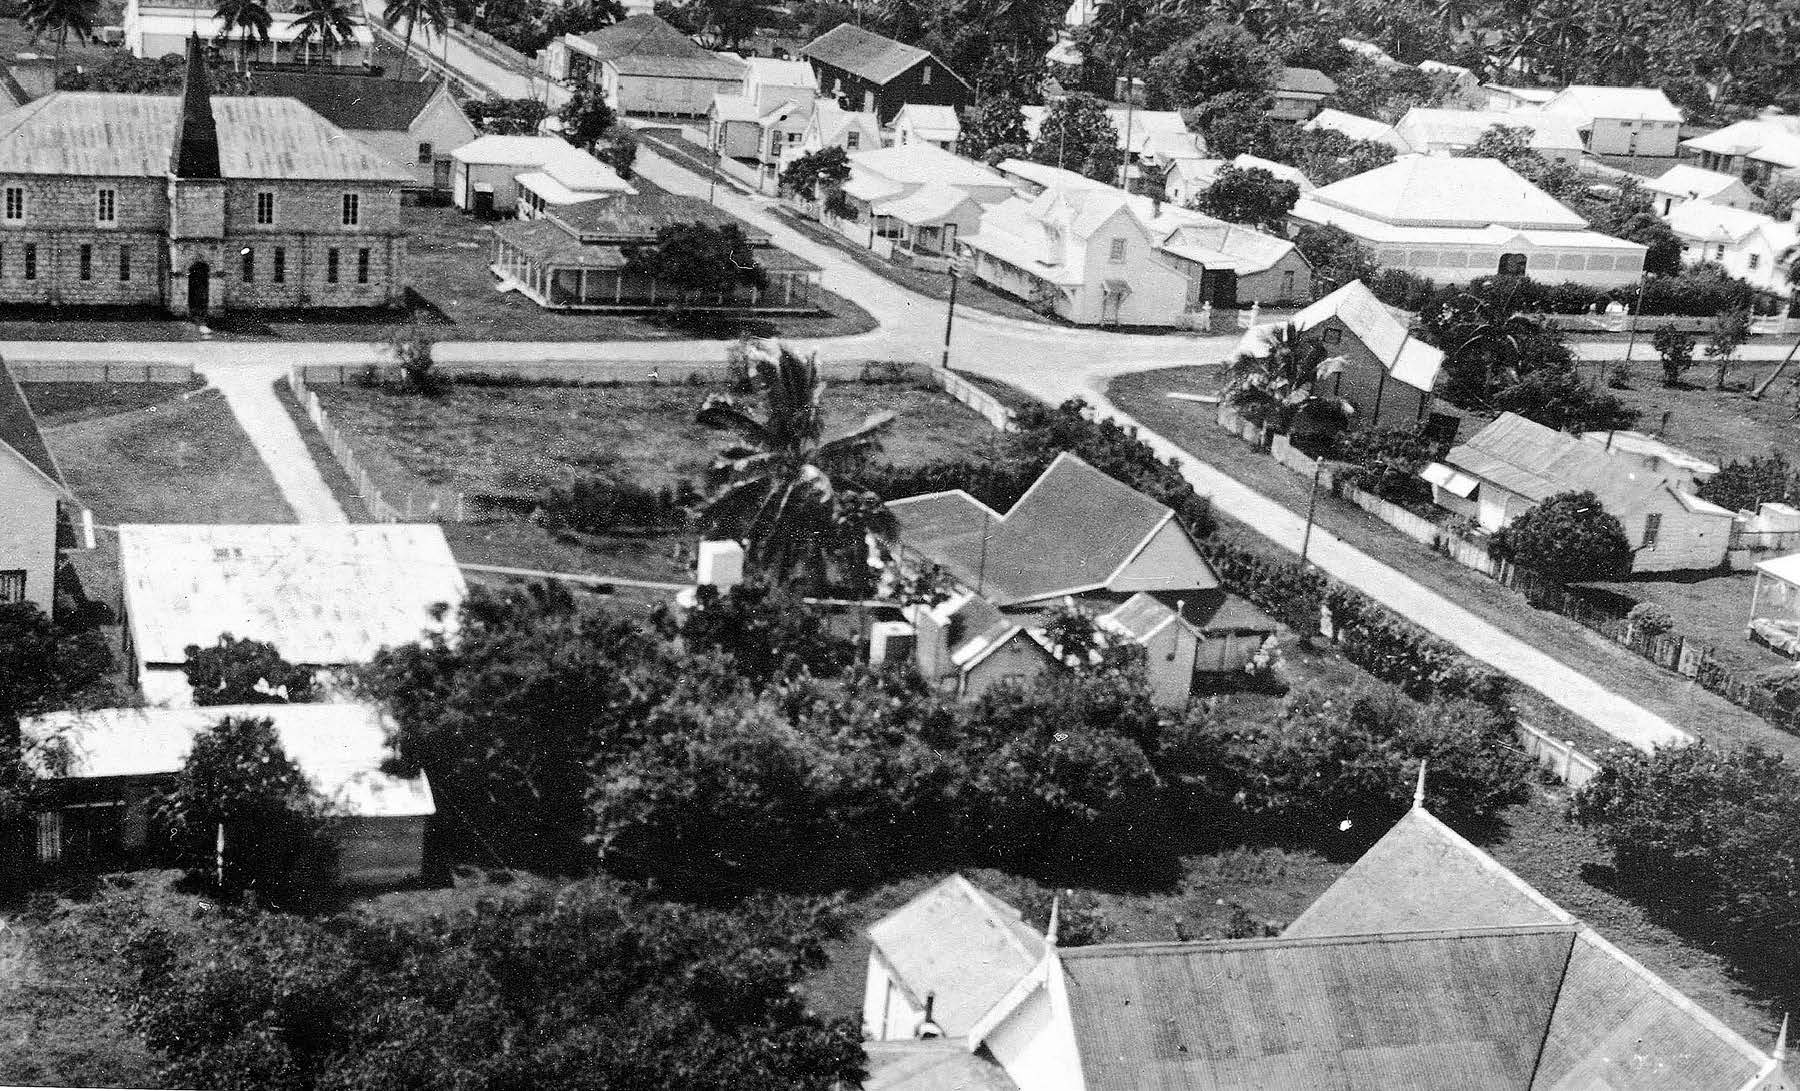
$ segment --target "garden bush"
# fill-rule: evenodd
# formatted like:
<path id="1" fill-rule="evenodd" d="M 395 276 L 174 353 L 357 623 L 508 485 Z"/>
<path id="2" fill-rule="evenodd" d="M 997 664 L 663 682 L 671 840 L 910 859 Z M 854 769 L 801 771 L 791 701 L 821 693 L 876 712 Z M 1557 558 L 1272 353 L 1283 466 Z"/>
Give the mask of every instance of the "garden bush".
<path id="1" fill-rule="evenodd" d="M 687 525 L 691 508 L 698 500 L 698 491 L 684 478 L 673 488 L 648 489 L 631 482 L 599 477 L 585 477 L 569 485 L 553 487 L 544 492 L 538 506 L 543 524 L 550 529 L 567 528 L 587 534 L 627 533 L 663 533 L 682 529 Z"/>

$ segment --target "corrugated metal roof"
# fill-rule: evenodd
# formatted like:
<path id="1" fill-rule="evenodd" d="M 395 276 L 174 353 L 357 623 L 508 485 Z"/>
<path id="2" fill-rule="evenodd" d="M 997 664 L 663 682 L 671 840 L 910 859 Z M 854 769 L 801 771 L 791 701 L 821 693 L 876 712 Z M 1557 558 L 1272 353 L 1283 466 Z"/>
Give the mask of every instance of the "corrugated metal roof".
<path id="1" fill-rule="evenodd" d="M 1311 200 L 1396 225 L 1452 227 L 1474 227 L 1498 224 L 1519 228 L 1584 229 L 1587 222 L 1499 161 L 1491 159 L 1420 156 L 1403 159 L 1315 190 Z"/>
<path id="2" fill-rule="evenodd" d="M 872 1041 L 865 1044 L 869 1073 L 861 1085 L 863 1091 L 1018 1091 L 1018 1087 L 992 1059 L 969 1051 L 965 1043 L 952 1039 L 939 1038 L 923 1040 Z"/>
<path id="3" fill-rule="evenodd" d="M 63 478 L 52 454 L 42 437 L 35 414 L 17 381 L 4 362 L 0 359 L 0 445 L 10 448 L 56 484 L 63 484 Z"/>
<path id="4" fill-rule="evenodd" d="M 65 91 L 53 93 L 0 118 L 0 173 L 105 177 L 166 177 L 182 100 L 174 96 Z M 221 169 L 225 178 L 338 181 L 407 182 L 412 176 L 292 98 L 214 96 L 210 102 L 218 131 Z"/>
<path id="5" fill-rule="evenodd" d="M 1338 88 L 1336 83 L 1322 72 L 1315 69 L 1303 67 L 1283 67 L 1276 82 L 1276 90 L 1300 94 L 1314 94 L 1322 96 L 1334 94 Z"/>
<path id="6" fill-rule="evenodd" d="M 960 875 L 952 875 L 876 923 L 869 931 L 876 950 L 888 966 L 896 983 L 909 994 L 915 1006 L 922 1007 L 927 994 L 934 996 L 933 1017 L 948 1037 L 962 1037 L 1043 957 L 1044 938 L 1022 921 L 1020 910 L 969 883 Z"/>
<path id="7" fill-rule="evenodd" d="M 1236 1089 L 1313 1088 L 1401 1091 L 1515 1091 L 1529 1086 L 1574 939 L 1574 927 L 1556 925 L 1370 936 L 1072 948 L 1059 951 L 1082 1073 L 1087 1091 L 1146 1091 L 1177 1088 Z"/>
<path id="8" fill-rule="evenodd" d="M 878 215 L 889 217 L 916 226 L 941 224 L 964 205 L 974 201 L 965 190 L 946 185 L 926 184 L 907 196 L 877 204 L 874 210 Z"/>
<path id="9" fill-rule="evenodd" d="M 652 14 L 638 14 L 606 27 L 580 36 L 591 46 L 596 57 L 624 74 L 731 80 L 741 80 L 746 70 L 742 63 L 705 50 L 667 22 Z"/>
<path id="10" fill-rule="evenodd" d="M 20 727 L 25 738 L 39 742 L 60 741 L 52 748 L 69 757 L 69 766 L 39 769 L 53 780 L 168 775 L 179 772 L 196 737 L 226 717 L 263 718 L 273 722 L 283 750 L 339 813 L 355 817 L 415 817 L 435 814 L 433 794 L 423 772 L 404 778 L 380 771 L 389 754 L 387 739 L 393 723 L 374 706 L 362 704 L 269 704 L 196 708 L 141 708 L 58 712 L 24 721 Z M 43 762 L 45 752 L 33 749 Z"/>
<path id="11" fill-rule="evenodd" d="M 1307 331 L 1329 318 L 1336 317 L 1383 363 L 1392 378 L 1422 391 L 1431 392 L 1444 360 L 1442 351 L 1412 336 L 1407 325 L 1399 320 L 1360 280 L 1353 280 L 1295 314 L 1290 321 L 1299 331 Z"/>
<path id="12" fill-rule="evenodd" d="M 988 526 L 986 550 L 982 549 L 980 529 L 970 534 L 971 511 L 956 512 L 955 501 L 937 500 L 922 518 L 910 516 L 906 500 L 893 509 L 900 522 L 900 539 L 909 547 L 935 560 L 968 587 L 980 586 L 984 594 L 1002 607 L 1103 587 L 1172 514 L 1170 509 L 1098 470 L 1070 452 L 1063 452 L 1008 512 Z M 1203 561 L 1186 585 L 1169 590 L 1214 588 L 1219 582 Z"/>
<path id="13" fill-rule="evenodd" d="M 256 70 L 251 73 L 251 89 L 256 95 L 295 98 L 332 124 L 346 130 L 372 130 L 407 131 L 443 85 L 437 80 L 402 80 L 362 75 Z"/>
<path id="14" fill-rule="evenodd" d="M 465 583 L 438 524 L 123 525 L 119 528 L 120 562 L 131 640 L 138 659 L 151 663 L 181 663 L 188 645 L 213 643 L 223 634 L 271 642 L 289 662 L 314 665 L 363 663 L 382 647 L 409 642 L 438 627 L 431 610 L 447 603 L 444 625 L 452 625 L 465 592 Z"/>
<path id="15" fill-rule="evenodd" d="M 1010 183 L 1001 175 L 981 164 L 962 157 L 930 144 L 906 144 L 852 153 L 849 157 L 853 169 L 860 168 L 894 182 L 913 184 L 932 182 L 963 187 L 1009 187 Z"/>
<path id="16" fill-rule="evenodd" d="M 1613 514 L 1632 513 L 1657 491 L 1672 489 L 1668 480 L 1631 459 L 1508 412 L 1450 451 L 1444 460 L 1455 468 L 1536 502 L 1570 491 L 1592 491 Z"/>
<path id="17" fill-rule="evenodd" d="M 887 83 L 931 55 L 928 51 L 885 37 L 849 23 L 844 23 L 813 40 L 800 51 L 804 56 L 883 85 Z"/>

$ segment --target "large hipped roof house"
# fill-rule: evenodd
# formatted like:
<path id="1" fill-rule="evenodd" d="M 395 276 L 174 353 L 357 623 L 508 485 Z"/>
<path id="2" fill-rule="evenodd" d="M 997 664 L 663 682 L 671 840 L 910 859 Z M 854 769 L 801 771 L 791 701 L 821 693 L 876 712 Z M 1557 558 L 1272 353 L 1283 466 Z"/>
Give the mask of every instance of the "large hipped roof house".
<path id="1" fill-rule="evenodd" d="M 1372 250 L 1379 265 L 1400 268 L 1445 283 L 1462 283 L 1491 274 L 1522 275 L 1549 282 L 1571 281 L 1604 288 L 1634 283 L 1642 274 L 1645 246 L 1592 231 L 1585 220 L 1499 161 L 1485 158 L 1414 156 L 1303 194 L 1290 215 L 1294 223 L 1339 226 Z"/>
<path id="2" fill-rule="evenodd" d="M 542 53 L 544 68 L 552 79 L 599 88 L 610 106 L 621 113 L 658 116 L 705 117 L 716 95 L 733 93 L 741 87 L 745 67 L 740 59 L 706 50 L 655 14 L 641 13 L 587 34 L 566 34 L 552 41 Z"/>
<path id="3" fill-rule="evenodd" d="M 1350 1091 L 1791 1091 L 1783 1040 L 1766 1054 L 1430 814 L 1421 801 L 1279 936 L 1262 939 L 1060 946 L 1054 917 L 1036 945 L 1042 957 L 1021 975 L 1019 958 L 996 950 L 1015 913 L 944 883 L 873 927 L 880 955 L 871 958 L 864 1021 L 871 1032 L 908 1033 L 904 1019 L 883 1024 L 879 1004 L 894 996 L 934 997 L 933 1008 L 957 1012 L 953 1025 L 936 1025 L 935 1049 L 962 1052 L 1005 1074 L 1020 1091 L 1327 1088 Z M 895 943 L 923 907 L 936 907 L 938 929 L 948 934 L 986 937 L 958 964 L 924 961 Z M 918 1062 L 908 1053 L 871 1052 L 877 1063 Z M 970 1026 L 961 1010 L 987 1006 Z M 971 972 L 987 952 L 991 974 Z M 933 939 L 916 935 L 911 946 L 929 948 Z"/>

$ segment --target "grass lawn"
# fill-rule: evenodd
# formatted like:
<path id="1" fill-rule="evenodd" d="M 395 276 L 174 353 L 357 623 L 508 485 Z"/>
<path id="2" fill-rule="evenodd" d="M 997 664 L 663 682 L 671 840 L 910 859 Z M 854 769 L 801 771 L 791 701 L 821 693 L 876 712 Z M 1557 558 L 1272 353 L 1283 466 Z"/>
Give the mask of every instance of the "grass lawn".
<path id="1" fill-rule="evenodd" d="M 595 571 L 628 578 L 677 581 L 687 577 L 689 561 L 680 536 L 558 538 L 516 514 L 547 488 L 590 476 L 606 476 L 652 488 L 699 481 L 726 437 L 697 425 L 693 414 L 708 394 L 724 391 L 723 383 L 573 387 L 455 385 L 433 399 L 359 384 L 313 388 L 389 501 L 404 506 L 411 495 L 421 507 L 430 495 L 452 505 L 458 493 L 487 512 L 486 521 L 444 524 L 454 550 L 462 561 L 561 571 Z M 930 385 L 839 382 L 830 386 L 828 428 L 849 428 L 873 411 L 892 410 L 899 417 L 884 443 L 885 458 L 903 465 L 985 451 L 996 435 L 984 420 Z M 509 506 L 501 510 L 480 500 L 495 497 Z"/>
<path id="2" fill-rule="evenodd" d="M 766 315 L 720 319 L 700 325 L 672 325 L 659 314 L 609 314 L 552 312 L 516 293 L 498 293 L 490 270 L 491 226 L 453 208 L 406 206 L 401 209 L 402 224 L 410 232 L 408 274 L 411 306 L 403 310 L 339 310 L 227 313 L 216 318 L 208 331 L 152 308 L 99 308 L 0 306 L 0 340 L 131 341 L 269 341 L 292 340 L 382 342 L 415 319 L 439 340 L 552 341 L 647 341 L 777 335 L 805 340 L 862 333 L 877 328 L 874 318 L 849 300 L 828 291 L 819 292 L 820 313 L 813 315 Z M 634 183 L 641 191 L 655 188 L 641 179 Z"/>
<path id="3" fill-rule="evenodd" d="M 73 492 L 92 510 L 98 523 L 258 523 L 293 522 L 293 515 L 269 473 L 217 390 L 163 387 L 163 399 L 150 402 L 148 391 L 131 391 L 130 404 L 113 404 L 119 411 L 81 419 L 77 395 L 64 388 L 52 399 L 72 421 L 47 424 L 43 434 Z M 103 387 L 95 393 L 100 401 L 113 396 Z"/>
<path id="4" fill-rule="evenodd" d="M 1712 648 L 1714 657 L 1740 671 L 1748 672 L 1772 668 L 1793 668 L 1795 661 L 1747 638 L 1745 628 L 1750 610 L 1754 579 L 1753 572 L 1649 573 L 1623 580 L 1586 585 L 1665 606 L 1674 617 L 1674 634 Z"/>
<path id="5" fill-rule="evenodd" d="M 1708 461 L 1721 465 L 1778 450 L 1791 453 L 1800 447 L 1800 418 L 1795 417 L 1796 389 L 1787 381 L 1800 376 L 1800 366 L 1792 365 L 1762 400 L 1753 400 L 1748 392 L 1778 365 L 1762 360 L 1735 368 L 1727 382 L 1732 388 L 1722 392 L 1711 389 L 1712 371 L 1703 360 L 1685 374 L 1682 388 L 1663 387 L 1653 353 L 1650 364 L 1633 364 L 1636 377 L 1631 388 L 1611 391 L 1640 412 L 1639 431 L 1658 432 L 1670 443 Z M 1668 414 L 1668 427 L 1660 428 L 1664 413 Z"/>
<path id="6" fill-rule="evenodd" d="M 1755 741 L 1800 759 L 1800 740 L 1674 673 L 1660 668 L 1566 618 L 1524 607 L 1522 596 L 1405 537 L 1348 503 L 1321 493 L 1316 511 L 1319 524 L 1363 551 L 1401 569 L 1502 630 L 1600 681 L 1622 696 L 1713 742 L 1736 743 Z M 1138 373 L 1115 379 L 1108 395 L 1124 411 L 1209 464 L 1297 512 L 1306 512 L 1309 482 L 1215 425 L 1210 406 L 1167 399 L 1167 392 L 1213 393 L 1218 389 L 1219 368 L 1197 367 Z M 1605 738 L 1588 725 L 1549 711 L 1556 707 L 1521 687 L 1530 719 L 1540 727 L 1591 747 Z"/>

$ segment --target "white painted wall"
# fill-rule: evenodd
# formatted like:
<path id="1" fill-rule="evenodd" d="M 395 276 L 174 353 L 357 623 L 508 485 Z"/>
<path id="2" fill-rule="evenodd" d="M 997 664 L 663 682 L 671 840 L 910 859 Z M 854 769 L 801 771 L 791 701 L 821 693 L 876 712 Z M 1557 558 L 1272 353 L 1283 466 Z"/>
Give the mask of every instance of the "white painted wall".
<path id="1" fill-rule="evenodd" d="M 49 614 L 54 608 L 54 581 L 56 566 L 57 491 L 23 458 L 9 449 L 0 449 L 0 510 L 6 513 L 0 519 L 0 571 L 21 570 L 25 572 L 25 597 Z"/>

